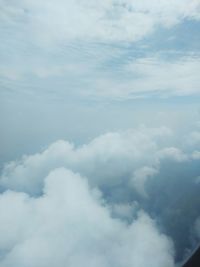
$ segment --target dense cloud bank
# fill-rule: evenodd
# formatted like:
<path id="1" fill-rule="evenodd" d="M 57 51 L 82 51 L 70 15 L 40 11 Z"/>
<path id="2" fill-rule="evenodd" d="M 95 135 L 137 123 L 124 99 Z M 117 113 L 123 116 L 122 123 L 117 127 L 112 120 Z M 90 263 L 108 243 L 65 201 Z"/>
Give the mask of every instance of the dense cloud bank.
<path id="1" fill-rule="evenodd" d="M 173 157 L 177 160 L 185 159 L 181 151 L 175 148 L 162 149 L 157 147 L 157 142 L 162 143 L 163 139 L 171 134 L 169 128 L 149 129 L 142 127 L 138 130 L 132 130 L 120 133 L 116 132 L 103 135 L 95 139 L 88 144 L 77 148 L 72 144 L 61 140 L 49 146 L 46 150 L 41 153 L 29 156 L 25 156 L 21 161 L 12 162 L 6 165 L 2 174 L 0 185 L 6 188 L 22 191 L 32 194 L 41 194 L 43 186 L 43 181 L 46 176 L 52 170 L 59 167 L 65 167 L 78 172 L 88 177 L 90 184 L 94 186 L 115 186 L 125 182 L 124 179 L 129 179 L 131 183 L 142 190 L 142 185 L 138 184 L 140 179 L 136 179 L 138 175 L 143 175 L 143 180 L 151 173 L 141 173 L 144 166 L 157 166 L 160 157 Z"/>
<path id="2" fill-rule="evenodd" d="M 89 143 L 79 147 L 65 141 L 57 141 L 42 152 L 34 155 L 24 156 L 21 160 L 7 163 L 2 172 L 0 182 L 1 193 L 0 198 L 0 267 L 51 266 L 64 266 L 77 267 L 82 266 L 83 262 L 88 266 L 103 267 L 133 267 L 174 267 L 174 260 L 179 261 L 185 257 L 187 250 L 192 248 L 199 240 L 199 228 L 200 202 L 199 198 L 200 152 L 200 135 L 197 129 L 183 137 L 177 142 L 176 135 L 169 128 L 151 128 L 142 127 L 130 131 L 108 133 L 98 137 Z"/>
<path id="3" fill-rule="evenodd" d="M 165 236 L 159 233 L 154 222 L 144 212 L 140 212 L 135 220 L 129 225 L 117 219 L 111 218 L 109 210 L 102 202 L 99 196 L 99 192 L 90 189 L 86 180 L 79 175 L 62 168 L 52 171 L 45 179 L 44 195 L 38 198 L 31 198 L 27 194 L 10 191 L 3 193 L 0 199 L 1 217 L 0 221 L 1 225 L 1 248 L 5 253 L 1 259 L 1 266 L 39 266 L 43 267 L 48 266 L 69 266 L 76 267 L 84 265 L 100 267 L 105 266 L 138 266 L 145 267 L 147 263 L 147 256 L 149 266 L 161 267 L 173 267 L 172 249 L 172 245 L 169 239 Z"/>

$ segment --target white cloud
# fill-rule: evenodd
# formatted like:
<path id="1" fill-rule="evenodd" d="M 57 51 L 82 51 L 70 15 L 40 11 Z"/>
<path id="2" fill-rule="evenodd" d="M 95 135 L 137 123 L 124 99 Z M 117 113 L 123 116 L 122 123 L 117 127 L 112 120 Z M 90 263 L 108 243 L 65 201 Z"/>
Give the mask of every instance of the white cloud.
<path id="1" fill-rule="evenodd" d="M 62 167 L 67 167 L 88 177 L 89 181 L 92 186 L 117 186 L 128 181 L 136 170 L 148 166 L 154 166 L 157 168 L 160 156 L 158 152 L 164 146 L 167 141 L 167 137 L 171 136 L 170 129 L 163 127 L 149 129 L 145 127 L 141 127 L 136 130 L 131 130 L 123 132 L 116 132 L 110 133 L 100 136 L 93 140 L 88 144 L 76 148 L 70 143 L 63 141 L 59 141 L 53 144 L 47 149 L 41 153 L 29 156 L 24 156 L 22 160 L 7 164 L 3 170 L 0 181 L 0 185 L 6 189 L 12 189 L 25 192 L 32 194 L 37 194 L 41 192 L 43 185 L 43 179 L 49 172 L 55 168 Z"/>
<path id="2" fill-rule="evenodd" d="M 179 57 L 172 61 L 163 59 L 155 55 L 151 58 L 141 58 L 131 61 L 120 68 L 120 79 L 112 79 L 112 77 L 97 79 L 96 84 L 97 90 L 88 90 L 88 95 L 100 97 L 121 99 L 140 98 L 144 98 L 153 95 L 163 97 L 193 95 L 200 93 L 200 81 L 199 77 L 200 61 L 199 57 L 192 57 L 190 54 L 186 57 Z M 123 79 L 125 74 L 129 75 L 127 79 Z"/>
<path id="3" fill-rule="evenodd" d="M 175 147 L 170 147 L 168 144 L 172 134 L 169 128 L 162 127 L 160 128 L 147 128 L 142 126 L 135 130 L 130 130 L 122 132 L 113 132 L 102 135 L 96 138 L 87 144 L 77 147 L 66 141 L 58 141 L 54 143 L 42 152 L 34 155 L 25 156 L 19 161 L 15 161 L 8 163 L 4 166 L 0 180 L 0 185 L 4 190 L 9 189 L 28 193 L 32 195 L 41 194 L 44 182 L 44 178 L 48 173 L 56 168 L 65 167 L 88 178 L 89 184 L 93 187 L 103 187 L 108 189 L 114 186 L 115 187 L 122 185 L 130 187 L 139 193 L 142 197 L 149 197 L 145 189 L 147 180 L 154 177 L 159 171 L 160 161 L 170 160 L 177 162 L 185 162 L 195 157 L 185 153 L 179 148 Z"/>
<path id="4" fill-rule="evenodd" d="M 0 74 L 6 87 L 12 87 L 12 83 L 6 83 L 10 81 L 15 82 L 13 91 L 22 91 L 21 84 L 25 84 L 25 92 L 30 90 L 34 94 L 34 86 L 40 87 L 42 92 L 54 91 L 58 87 L 59 94 L 77 92 L 81 97 L 103 99 L 125 99 L 147 97 L 154 95 L 163 97 L 199 94 L 199 75 L 200 63 L 199 56 L 194 54 L 183 57 L 179 56 L 176 60 L 172 61 L 160 58 L 156 54 L 147 57 L 135 58 L 124 64 L 124 59 L 128 60 L 132 50 L 126 50 L 126 44 L 135 42 L 149 35 L 156 29 L 163 27 L 171 27 L 187 19 L 192 20 L 199 20 L 200 8 L 199 0 L 156 1 L 116 0 L 95 1 L 74 0 L 42 1 L 25 0 L 21 1 L 2 1 L 1 19 L 2 29 L 0 35 L 4 41 L 2 45 L 2 66 L 0 66 Z M 116 57 L 120 63 L 116 74 L 114 66 L 104 70 L 105 65 Z M 82 48 L 84 43 L 87 47 L 86 51 Z M 175 45 L 174 49 L 180 50 L 179 46 Z M 121 41 L 123 47 L 118 46 Z M 105 47 L 108 43 L 113 45 Z M 34 82 L 30 79 L 34 77 Z"/>
<path id="5" fill-rule="evenodd" d="M 185 56 L 180 56 L 174 55 L 175 59 L 163 59 L 163 57 L 153 53 L 151 57 L 142 57 L 130 59 L 125 63 L 119 63 L 117 72 L 113 65 L 108 69 L 104 69 L 104 65 L 110 60 L 112 61 L 115 57 L 119 60 L 125 50 L 108 48 L 107 50 L 100 46 L 93 48 L 94 50 L 89 52 L 90 59 L 84 57 L 84 53 L 89 53 L 84 50 L 82 56 L 78 55 L 78 60 L 74 51 L 70 52 L 75 56 L 70 59 L 69 52 L 64 57 L 64 62 L 56 62 L 56 60 L 51 58 L 49 60 L 43 55 L 27 59 L 29 65 L 23 64 L 19 64 L 20 58 L 10 64 L 6 62 L 4 66 L 0 67 L 0 75 L 6 80 L 11 80 L 17 84 L 18 80 L 28 83 L 27 77 L 34 76 L 34 81 L 43 91 L 51 89 L 53 91 L 56 89 L 51 85 L 52 80 L 57 84 L 58 88 L 59 94 L 65 93 L 67 94 L 77 92 L 81 97 L 100 100 L 106 99 L 123 100 L 134 98 L 144 98 L 153 96 L 162 97 L 200 95 L 200 81 L 199 77 L 200 61 L 199 55 L 194 56 L 189 53 Z M 100 55 L 94 57 L 93 53 L 102 48 Z M 31 90 L 29 87 L 25 90 Z M 61 81 L 58 84 L 57 80 Z"/>
<path id="6" fill-rule="evenodd" d="M 183 162 L 189 160 L 189 156 L 181 151 L 181 150 L 175 147 L 169 147 L 165 148 L 159 151 L 158 154 L 159 158 L 167 158 L 172 159 L 178 162 Z"/>
<path id="7" fill-rule="evenodd" d="M 171 213 L 166 203 L 172 203 L 176 197 L 176 188 L 177 182 L 181 181 L 180 188 L 187 187 L 192 190 L 194 181 L 190 176 L 196 177 L 189 167 L 196 166 L 196 161 L 192 161 L 191 152 L 183 152 L 180 147 L 168 146 L 172 141 L 172 132 L 167 128 L 147 128 L 142 126 L 137 129 L 120 132 L 107 133 L 94 139 L 90 143 L 77 147 L 65 141 L 57 141 L 42 152 L 34 155 L 25 156 L 20 160 L 9 163 L 4 167 L 0 181 L 1 192 L 0 197 L 0 266 L 4 267 L 21 266 L 27 266 L 27 262 L 32 262 L 33 266 L 62 266 L 66 264 L 75 267 L 79 266 L 84 261 L 91 265 L 102 267 L 119 266 L 146 266 L 150 257 L 152 266 L 173 266 L 172 248 L 169 240 L 157 230 L 156 226 L 148 214 L 153 214 L 156 221 L 169 220 L 172 214 L 177 221 L 174 229 L 184 217 L 184 213 L 177 219 L 179 215 Z M 185 164 L 183 180 L 181 174 L 181 164 Z M 166 225 L 160 225 L 167 231 L 171 234 Z M 171 235 L 177 243 L 182 241 Z M 178 173 L 174 169 L 178 161 Z M 165 194 L 160 194 L 160 190 L 165 190 Z M 197 219 L 194 215 L 192 222 Z M 169 174 L 172 179 L 167 180 Z M 150 255 L 145 258 L 141 255 Z"/>
<path id="8" fill-rule="evenodd" d="M 8 191 L 0 195 L 0 233 L 1 237 L 0 244 L 0 249 L 3 253 L 3 257 L 0 258 L 0 266 L 5 267 L 26 267 L 65 266 L 78 267 L 84 264 L 91 267 L 109 267 L 114 266 L 119 267 L 130 266 L 147 267 L 145 266 L 164 267 L 173 267 L 173 249 L 171 241 L 164 235 L 158 231 L 154 222 L 148 215 L 143 212 L 139 213 L 137 218 L 129 225 L 111 217 L 108 208 L 104 206 L 96 191 L 90 189 L 85 179 L 80 176 L 62 168 L 52 171 L 45 180 L 44 195 L 38 198 L 30 198 L 27 194 Z"/>
<path id="9" fill-rule="evenodd" d="M 148 196 L 145 190 L 145 184 L 148 178 L 154 176 L 158 171 L 157 169 L 150 167 L 146 166 L 139 169 L 138 168 L 135 172 L 134 170 L 133 177 L 131 178 L 131 182 L 130 182 L 133 186 L 142 196 L 146 197 Z"/>
<path id="10" fill-rule="evenodd" d="M 198 0 L 183 0 L 171 1 L 167 0 L 157 1 L 150 1 L 144 0 L 139 2 L 135 0 L 116 1 L 112 0 L 98 1 L 92 1 L 76 0 L 78 1 L 70 0 L 66 1 L 62 0 L 54 1 L 30 1 L 24 0 L 22 1 L 3 1 L 3 7 L 1 21 L 13 27 L 20 27 L 22 31 L 26 32 L 30 38 L 34 37 L 39 43 L 52 43 L 72 39 L 93 39 L 103 41 L 135 41 L 140 39 L 153 31 L 155 27 L 159 26 L 170 27 L 178 23 L 186 18 L 199 20 L 199 13 L 200 5 Z M 26 25 L 22 25 L 23 21 Z"/>
<path id="11" fill-rule="evenodd" d="M 191 133 L 188 139 L 188 143 L 191 145 L 196 146 L 200 145 L 200 131 L 195 131 Z"/>
<path id="12" fill-rule="evenodd" d="M 196 160 L 199 160 L 200 158 L 200 151 L 194 151 L 192 154 L 192 158 Z"/>
<path id="13" fill-rule="evenodd" d="M 132 220 L 133 217 L 136 217 L 136 215 L 139 210 L 139 204 L 136 202 L 132 203 L 123 203 L 115 204 L 111 206 L 111 211 L 114 217 L 120 218 L 126 220 Z"/>

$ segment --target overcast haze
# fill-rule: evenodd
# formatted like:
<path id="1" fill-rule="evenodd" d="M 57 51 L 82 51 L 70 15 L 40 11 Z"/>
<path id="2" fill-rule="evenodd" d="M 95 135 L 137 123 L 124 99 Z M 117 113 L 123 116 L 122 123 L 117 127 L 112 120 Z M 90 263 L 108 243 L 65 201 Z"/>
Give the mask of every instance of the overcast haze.
<path id="1" fill-rule="evenodd" d="M 200 243 L 200 32 L 200 0 L 96 0 L 45 0 L 41 1 L 29 0 L 0 0 L 0 121 L 1 125 L 0 144 L 0 267 L 79 267 L 84 265 L 91 267 L 179 267 Z"/>

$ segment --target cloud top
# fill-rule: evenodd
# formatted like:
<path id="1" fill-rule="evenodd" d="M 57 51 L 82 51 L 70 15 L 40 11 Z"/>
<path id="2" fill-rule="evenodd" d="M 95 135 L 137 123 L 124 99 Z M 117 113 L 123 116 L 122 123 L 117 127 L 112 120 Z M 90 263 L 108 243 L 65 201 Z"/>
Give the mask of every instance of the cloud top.
<path id="1" fill-rule="evenodd" d="M 157 267 L 173 267 L 173 247 L 171 241 L 165 236 L 158 231 L 154 221 L 148 215 L 141 211 L 133 222 L 129 225 L 117 219 L 112 218 L 108 209 L 102 202 L 97 191 L 90 189 L 86 180 L 79 175 L 63 168 L 59 168 L 51 172 L 45 179 L 44 195 L 38 198 L 31 198 L 27 195 L 23 193 L 17 193 L 13 191 L 8 191 L 0 195 L 0 231 L 1 237 L 0 246 L 0 250 L 3 251 L 3 256 L 0 260 L 0 264 L 5 267 L 20 266 L 36 266 L 40 267 L 51 266 L 66 266 L 77 267 L 82 266 L 83 262 L 88 266 L 105 267 L 117 266 L 118 267 L 131 266 L 146 267 L 147 264 Z"/>
<path id="2" fill-rule="evenodd" d="M 167 235 L 162 233 L 161 229 L 172 237 L 180 251 L 179 258 L 183 257 L 183 250 L 187 248 L 190 238 L 189 233 L 191 226 L 195 224 L 198 230 L 198 201 L 195 197 L 198 185 L 197 180 L 199 159 L 194 157 L 193 144 L 189 142 L 185 148 L 171 146 L 173 134 L 171 130 L 165 127 L 155 128 L 148 128 L 142 126 L 137 129 L 120 132 L 112 132 L 99 136 L 87 144 L 77 147 L 66 141 L 57 141 L 40 153 L 24 157 L 19 161 L 14 161 L 6 164 L 2 172 L 0 183 L 1 192 L 0 197 L 0 267 L 47 266 L 63 266 L 80 267 L 84 261 L 88 266 L 107 267 L 115 266 L 120 267 L 131 267 L 135 265 L 139 267 L 153 266 L 174 267 L 174 250 L 172 241 Z M 182 192 L 186 192 L 194 196 L 188 206 L 193 205 L 192 209 L 185 209 L 190 221 L 185 220 L 184 204 Z M 199 148 L 195 145 L 195 154 Z M 183 230 L 181 238 L 177 236 Z M 177 193 L 177 185 L 181 187 Z M 176 221 L 171 225 L 172 220 Z"/>

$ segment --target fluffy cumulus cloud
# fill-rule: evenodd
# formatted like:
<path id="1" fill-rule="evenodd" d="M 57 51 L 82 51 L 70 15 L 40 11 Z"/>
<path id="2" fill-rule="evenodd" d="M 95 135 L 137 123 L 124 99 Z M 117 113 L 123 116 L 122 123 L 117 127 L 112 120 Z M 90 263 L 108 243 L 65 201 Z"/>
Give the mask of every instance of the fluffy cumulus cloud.
<path id="1" fill-rule="evenodd" d="M 1 234 L 0 247 L 1 254 L 0 261 L 0 266 L 5 267 L 19 266 L 23 267 L 32 266 L 65 266 L 78 267 L 84 264 L 88 266 L 105 267 L 117 266 L 122 267 L 126 266 L 130 267 L 134 266 L 143 267 L 147 265 L 157 267 L 173 267 L 173 249 L 171 241 L 164 235 L 160 233 L 156 227 L 155 223 L 148 215 L 141 211 L 133 222 L 128 225 L 116 218 L 112 218 L 108 209 L 103 203 L 97 190 L 91 190 L 85 178 L 66 169 L 62 168 L 53 171 L 45 178 L 45 184 L 42 197 L 36 198 L 32 198 L 24 193 L 17 193 L 13 191 L 7 191 L 0 195 L 0 236 Z"/>
<path id="2" fill-rule="evenodd" d="M 78 172 L 87 177 L 90 184 L 93 187 L 108 188 L 117 187 L 124 184 L 133 188 L 141 195 L 145 196 L 145 185 L 148 179 L 154 176 L 159 171 L 160 163 L 164 160 L 171 160 L 175 162 L 187 162 L 198 151 L 192 152 L 192 156 L 185 153 L 179 148 L 169 145 L 173 135 L 172 131 L 168 127 L 154 128 L 148 128 L 142 126 L 137 129 L 120 132 L 112 132 L 99 136 L 87 144 L 77 147 L 73 144 L 66 141 L 60 140 L 50 145 L 47 149 L 40 153 L 28 156 L 24 156 L 21 160 L 11 162 L 5 165 L 1 175 L 0 185 L 3 190 L 10 189 L 25 192 L 31 195 L 41 195 L 44 182 L 44 179 L 48 173 L 56 168 L 63 167 L 69 168 L 73 171 Z"/>
<path id="3" fill-rule="evenodd" d="M 79 172 L 88 177 L 89 181 L 92 186 L 117 186 L 126 181 L 129 177 L 136 182 L 135 174 L 143 176 L 142 180 L 146 179 L 149 174 L 153 174 L 152 166 L 158 167 L 160 157 L 171 156 L 176 158 L 178 153 L 178 159 L 186 159 L 181 157 L 181 153 L 172 148 L 167 151 L 162 150 L 165 138 L 170 138 L 171 133 L 170 129 L 164 127 L 162 128 L 149 129 L 143 126 L 136 130 L 131 130 L 123 132 L 118 132 L 108 133 L 98 137 L 89 143 L 77 148 L 74 145 L 62 140 L 50 145 L 44 152 L 29 156 L 25 156 L 21 161 L 12 162 L 6 165 L 2 173 L 0 184 L 3 188 L 19 190 L 32 194 L 40 194 L 42 189 L 44 178 L 49 172 L 55 168 L 62 167 L 66 167 Z M 141 183 L 138 190 L 144 190 Z M 143 174 L 139 169 L 145 167 Z"/>
<path id="4" fill-rule="evenodd" d="M 189 233 L 191 225 L 195 223 L 199 215 L 198 210 L 198 202 L 195 197 L 197 186 L 196 179 L 198 172 L 199 159 L 193 159 L 193 151 L 188 152 L 171 146 L 173 133 L 167 128 L 147 128 L 143 126 L 135 130 L 109 133 L 98 137 L 87 144 L 77 147 L 65 141 L 57 141 L 42 152 L 34 155 L 25 156 L 19 161 L 14 161 L 6 164 L 2 172 L 0 183 L 1 192 L 0 197 L 0 266 L 4 267 L 21 266 L 68 266 L 75 267 L 82 266 L 83 262 L 88 266 L 107 267 L 113 266 L 126 267 L 133 266 L 144 267 L 148 266 L 159 267 L 173 267 L 175 262 L 173 243 L 181 250 L 178 260 L 182 258 L 184 249 L 188 248 L 189 244 L 185 237 L 190 238 Z M 192 209 L 186 210 L 191 222 L 185 221 L 181 191 L 185 192 L 186 188 L 193 197 L 188 205 Z M 185 231 L 182 238 L 176 236 L 180 229 Z M 183 189 L 176 193 L 177 184 Z M 195 174 L 191 169 L 194 163 Z M 178 247 L 179 242 L 184 248 Z M 159 194 L 164 189 L 165 194 Z M 173 225 L 169 222 L 173 220 Z"/>

